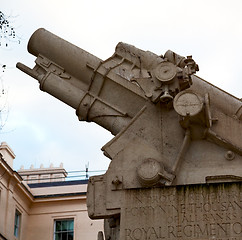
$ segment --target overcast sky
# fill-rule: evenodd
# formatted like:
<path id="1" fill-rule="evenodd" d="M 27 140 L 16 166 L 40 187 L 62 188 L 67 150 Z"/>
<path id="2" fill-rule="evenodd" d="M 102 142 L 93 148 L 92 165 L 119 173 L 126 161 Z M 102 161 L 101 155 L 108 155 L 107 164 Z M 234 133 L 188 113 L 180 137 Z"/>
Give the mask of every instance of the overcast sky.
<path id="1" fill-rule="evenodd" d="M 163 54 L 170 49 L 184 56 L 192 55 L 194 60 L 198 63 L 200 70 L 197 75 L 241 99 L 242 81 L 242 70 L 241 66 L 242 48 L 242 0 L 227 0 L 179 0 L 175 1 L 151 0 L 147 1 L 137 0 L 108 1 L 92 0 L 76 0 L 60 1 L 44 0 L 40 1 L 30 0 L 1 0 L 0 10 L 6 14 L 12 16 L 12 21 L 21 40 L 21 44 L 12 44 L 7 48 L 0 48 L 0 64 L 7 64 L 6 72 L 0 74 L 2 84 L 7 93 L 0 98 L 1 105 L 7 100 L 9 113 L 6 124 L 0 134 L 1 141 L 6 141 L 14 151 L 16 155 L 13 169 L 18 170 L 22 164 L 27 169 L 32 163 L 37 169 L 42 163 L 46 168 L 52 163 L 58 167 L 62 161 L 66 170 L 83 170 L 89 161 L 89 170 L 107 169 L 110 160 L 102 155 L 100 148 L 112 138 L 111 134 L 97 125 L 78 121 L 74 110 L 53 97 L 39 90 L 38 82 L 15 68 L 15 64 L 19 61 L 33 68 L 35 58 L 27 52 L 27 43 L 32 33 L 41 26 L 104 60 L 112 55 L 118 42 L 126 42 L 144 50 L 148 50 L 158 54 Z"/>

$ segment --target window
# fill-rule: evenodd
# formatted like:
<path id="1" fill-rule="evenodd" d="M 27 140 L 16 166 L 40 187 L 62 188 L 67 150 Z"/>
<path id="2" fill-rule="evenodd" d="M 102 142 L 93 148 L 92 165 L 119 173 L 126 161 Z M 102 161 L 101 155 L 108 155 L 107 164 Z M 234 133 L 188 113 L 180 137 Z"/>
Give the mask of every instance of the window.
<path id="1" fill-rule="evenodd" d="M 62 220 L 55 220 L 54 231 L 54 240 L 73 240 L 74 238 L 74 220 L 72 219 L 66 219 Z"/>
<path id="2" fill-rule="evenodd" d="M 15 215 L 14 230 L 14 236 L 17 238 L 19 238 L 20 230 L 21 213 L 17 210 L 15 211 Z"/>

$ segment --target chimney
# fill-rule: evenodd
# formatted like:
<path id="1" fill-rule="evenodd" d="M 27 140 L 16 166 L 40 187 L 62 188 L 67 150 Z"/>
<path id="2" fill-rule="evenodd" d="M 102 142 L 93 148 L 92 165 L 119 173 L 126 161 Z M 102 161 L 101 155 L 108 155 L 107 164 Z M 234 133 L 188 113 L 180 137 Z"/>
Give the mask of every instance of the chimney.
<path id="1" fill-rule="evenodd" d="M 13 160 L 15 159 L 15 155 L 13 151 L 8 145 L 6 142 L 2 142 L 0 146 L 0 152 L 3 156 L 3 158 L 12 169 L 13 167 Z"/>

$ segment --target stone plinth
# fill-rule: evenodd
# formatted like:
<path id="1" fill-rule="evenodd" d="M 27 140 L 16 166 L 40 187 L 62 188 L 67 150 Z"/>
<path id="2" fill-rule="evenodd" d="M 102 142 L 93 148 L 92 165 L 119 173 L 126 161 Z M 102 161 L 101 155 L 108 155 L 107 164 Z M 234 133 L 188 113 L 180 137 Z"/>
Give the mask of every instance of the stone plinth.
<path id="1" fill-rule="evenodd" d="M 144 240 L 167 239 L 173 240 L 178 239 L 194 239 L 199 240 L 203 239 L 224 240 L 242 240 L 242 182 L 238 183 L 231 183 L 209 184 L 170 187 L 136 190 L 130 190 L 126 192 L 125 199 L 121 212 L 121 234 L 120 239 L 125 240 Z"/>

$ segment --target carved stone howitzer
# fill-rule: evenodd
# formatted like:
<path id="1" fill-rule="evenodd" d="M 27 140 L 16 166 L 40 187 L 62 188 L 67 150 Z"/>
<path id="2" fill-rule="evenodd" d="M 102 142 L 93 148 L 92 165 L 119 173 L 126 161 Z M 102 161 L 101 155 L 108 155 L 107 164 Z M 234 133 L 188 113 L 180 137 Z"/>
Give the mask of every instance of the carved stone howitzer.
<path id="1" fill-rule="evenodd" d="M 35 67 L 31 69 L 18 62 L 17 67 L 39 81 L 41 90 L 45 91 L 74 108 L 79 120 L 97 123 L 116 136 L 102 148 L 104 154 L 112 160 L 105 175 L 90 177 L 88 187 L 88 197 L 87 202 L 89 216 L 93 219 L 106 218 L 106 239 L 131 239 L 136 239 L 129 230 L 124 233 L 122 227 L 122 215 L 120 231 L 120 220 L 121 208 L 125 208 L 125 196 L 133 189 L 141 189 L 158 188 L 181 185 L 241 181 L 242 177 L 242 147 L 241 143 L 242 125 L 242 106 L 241 101 L 194 75 L 198 68 L 191 56 L 183 57 L 169 50 L 162 57 L 148 51 L 143 51 L 131 45 L 119 43 L 113 56 L 104 61 L 71 44 L 43 29 L 39 29 L 32 36 L 28 45 L 28 51 L 37 57 Z M 99 239 L 104 238 L 99 232 Z"/>

